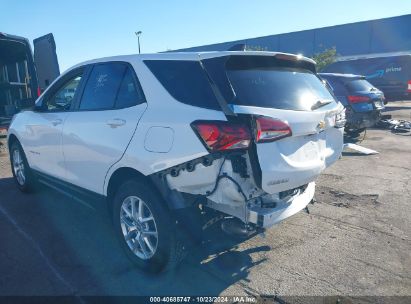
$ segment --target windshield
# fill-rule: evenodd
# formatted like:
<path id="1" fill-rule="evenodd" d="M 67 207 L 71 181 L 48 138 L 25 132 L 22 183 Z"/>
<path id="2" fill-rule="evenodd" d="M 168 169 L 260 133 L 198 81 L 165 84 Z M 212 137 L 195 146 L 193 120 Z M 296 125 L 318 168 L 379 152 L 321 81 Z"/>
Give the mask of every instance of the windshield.
<path id="1" fill-rule="evenodd" d="M 292 110 L 304 110 L 308 111 L 312 109 L 315 104 L 326 102 L 334 102 L 334 98 L 327 88 L 315 74 L 308 70 L 295 68 L 274 68 L 260 69 L 229 70 L 226 72 L 236 94 L 236 97 L 232 103 L 238 105 L 265 107 Z"/>
<path id="2" fill-rule="evenodd" d="M 357 80 L 348 81 L 346 84 L 347 87 L 350 91 L 355 92 L 366 91 L 370 91 L 374 89 L 373 85 L 370 84 L 367 80 L 363 79 L 355 79 Z"/>

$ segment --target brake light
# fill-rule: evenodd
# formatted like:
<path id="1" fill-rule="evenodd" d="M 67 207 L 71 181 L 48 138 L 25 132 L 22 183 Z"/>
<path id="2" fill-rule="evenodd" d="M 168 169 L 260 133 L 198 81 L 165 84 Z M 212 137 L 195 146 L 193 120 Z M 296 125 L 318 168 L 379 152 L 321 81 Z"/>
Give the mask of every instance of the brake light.
<path id="1" fill-rule="evenodd" d="M 201 139 L 209 151 L 215 151 L 232 150 L 245 149 L 249 147 L 251 140 L 251 136 L 249 130 L 246 125 L 222 121 L 196 121 L 191 124 L 193 129 L 196 133 Z"/>
<path id="2" fill-rule="evenodd" d="M 293 135 L 289 125 L 285 122 L 281 120 L 268 117 L 262 117 L 264 116 L 256 118 L 256 135 L 255 139 L 257 143 L 266 142 L 271 142 Z"/>
<path id="3" fill-rule="evenodd" d="M 41 89 L 38 85 L 37 92 L 37 96 L 38 98 L 41 94 Z"/>
<path id="4" fill-rule="evenodd" d="M 408 86 L 407 91 L 410 92 L 411 92 L 411 80 L 408 81 Z"/>
<path id="5" fill-rule="evenodd" d="M 355 95 L 351 95 L 349 96 L 348 97 L 348 101 L 351 103 L 357 103 L 366 102 L 370 101 L 370 98 L 366 96 L 359 96 Z"/>

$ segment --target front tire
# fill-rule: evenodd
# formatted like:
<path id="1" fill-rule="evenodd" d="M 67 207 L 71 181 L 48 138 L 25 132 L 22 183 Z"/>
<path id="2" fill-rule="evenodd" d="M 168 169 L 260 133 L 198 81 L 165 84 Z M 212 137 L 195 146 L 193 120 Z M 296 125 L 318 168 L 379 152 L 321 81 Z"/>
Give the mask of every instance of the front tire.
<path id="1" fill-rule="evenodd" d="M 28 193 L 34 191 L 35 179 L 33 173 L 27 161 L 24 151 L 21 146 L 18 142 L 11 143 L 10 152 L 10 157 L 11 167 L 14 179 L 19 189 L 23 192 Z"/>
<path id="2" fill-rule="evenodd" d="M 129 180 L 120 185 L 113 199 L 113 222 L 116 234 L 121 246 L 130 260 L 141 269 L 148 272 L 160 272 L 174 268 L 182 258 L 183 248 L 176 235 L 177 227 L 170 212 L 161 199 L 156 193 L 154 189 L 143 182 L 138 180 Z"/>

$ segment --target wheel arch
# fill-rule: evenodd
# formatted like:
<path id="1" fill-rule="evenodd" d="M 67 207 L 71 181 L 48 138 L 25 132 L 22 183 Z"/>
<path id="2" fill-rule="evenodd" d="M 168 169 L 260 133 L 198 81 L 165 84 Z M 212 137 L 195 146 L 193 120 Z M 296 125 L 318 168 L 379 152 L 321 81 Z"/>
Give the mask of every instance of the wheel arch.
<path id="1" fill-rule="evenodd" d="M 107 181 L 105 190 L 105 194 L 107 198 L 108 208 L 111 213 L 111 203 L 115 195 L 116 191 L 121 184 L 123 182 L 127 180 L 134 179 L 141 181 L 145 183 L 154 190 L 158 190 L 158 189 L 150 177 L 145 175 L 136 169 L 131 167 L 120 167 L 115 170 L 107 179 Z"/>
<path id="2" fill-rule="evenodd" d="M 135 179 L 147 181 L 149 182 L 149 178 L 137 170 L 133 168 L 129 167 L 120 167 L 115 170 L 110 176 L 107 180 L 108 180 L 107 185 L 105 191 L 106 196 L 110 199 L 114 195 L 115 191 L 120 184 L 124 181 L 130 179 Z"/>
<path id="3" fill-rule="evenodd" d="M 29 153 L 25 153 L 27 152 L 23 143 L 23 142 L 16 133 L 12 132 L 11 131 L 8 135 L 7 144 L 9 150 L 9 154 L 13 144 L 16 143 L 20 146 L 23 152 L 29 166 L 30 166 L 31 162 L 30 156 Z"/>
<path id="4" fill-rule="evenodd" d="M 15 134 L 11 133 L 13 134 L 9 134 L 8 139 L 8 145 L 9 151 L 13 143 L 17 142 L 21 144 L 18 138 Z"/>
<path id="5" fill-rule="evenodd" d="M 161 200 L 168 209 L 178 209 L 188 207 L 192 205 L 192 201 L 185 199 L 181 193 L 175 190 L 171 190 L 165 180 L 157 177 L 155 174 L 149 175 L 145 175 L 136 169 L 129 167 L 120 167 L 115 170 L 107 179 L 108 182 L 106 184 L 105 193 L 107 200 L 109 210 L 111 207 L 111 203 L 113 199 L 117 189 L 121 184 L 123 182 L 127 180 L 134 179 L 144 182 L 148 187 L 157 192 Z"/>

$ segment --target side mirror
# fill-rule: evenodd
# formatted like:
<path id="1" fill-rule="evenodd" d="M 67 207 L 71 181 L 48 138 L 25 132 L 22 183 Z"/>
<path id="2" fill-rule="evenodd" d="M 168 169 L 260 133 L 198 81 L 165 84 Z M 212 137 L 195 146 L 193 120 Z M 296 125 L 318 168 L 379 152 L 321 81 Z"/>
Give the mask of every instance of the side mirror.
<path id="1" fill-rule="evenodd" d="M 44 106 L 42 102 L 35 104 L 33 110 L 36 112 L 42 112 L 46 111 L 46 107 L 45 104 Z"/>

